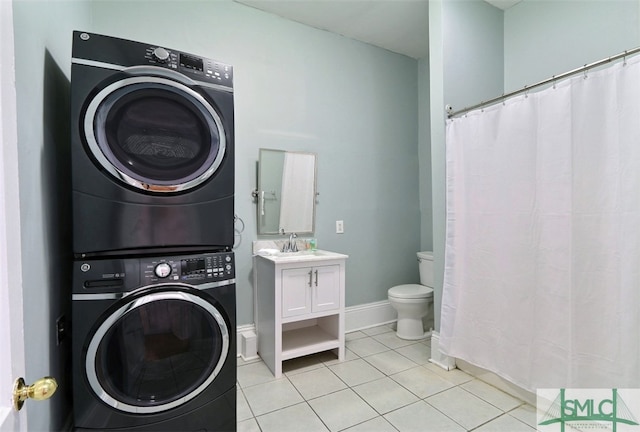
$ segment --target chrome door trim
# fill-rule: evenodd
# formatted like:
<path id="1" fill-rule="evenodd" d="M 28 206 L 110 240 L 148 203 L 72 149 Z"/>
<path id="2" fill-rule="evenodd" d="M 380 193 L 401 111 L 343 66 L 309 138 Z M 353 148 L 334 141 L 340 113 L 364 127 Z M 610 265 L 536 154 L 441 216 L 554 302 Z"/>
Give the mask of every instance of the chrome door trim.
<path id="1" fill-rule="evenodd" d="M 100 68 L 105 69 L 120 71 L 126 69 L 126 67 L 119 65 L 102 62 L 98 61 L 83 59 L 76 58 L 72 58 L 72 64 L 75 64 Z"/>
<path id="2" fill-rule="evenodd" d="M 211 384 L 219 372 L 227 358 L 230 341 L 229 330 L 223 317 L 216 307 L 202 298 L 186 292 L 178 291 L 164 291 L 148 294 L 132 300 L 119 308 L 104 320 L 92 337 L 88 347 L 85 362 L 85 371 L 89 384 L 97 396 L 108 405 L 123 412 L 144 414 L 162 412 L 184 404 L 198 395 Z M 136 406 L 121 402 L 109 394 L 101 385 L 95 370 L 96 357 L 98 348 L 104 337 L 111 327 L 121 318 L 143 305 L 162 300 L 182 300 L 197 304 L 208 312 L 217 323 L 222 334 L 222 349 L 220 357 L 212 373 L 192 392 L 182 397 L 170 402 L 154 406 Z M 174 286 L 177 284 L 167 284 L 167 286 Z"/>
<path id="3" fill-rule="evenodd" d="M 131 76 L 115 82 L 102 89 L 90 102 L 84 115 L 83 129 L 90 151 L 102 167 L 113 176 L 124 183 L 141 190 L 164 193 L 184 191 L 197 186 L 212 176 L 222 163 L 226 152 L 226 132 L 219 115 L 204 97 L 181 82 L 157 76 Z M 117 167 L 110 160 L 117 160 L 108 147 L 104 149 L 100 146 L 94 125 L 98 111 L 103 102 L 113 93 L 128 86 L 133 86 L 130 92 L 149 84 L 153 87 L 167 90 L 179 95 L 185 96 L 188 101 L 202 113 L 206 120 L 209 130 L 217 129 L 219 136 L 219 150 L 210 166 L 196 178 L 179 184 L 151 184 L 130 176 Z M 104 131 L 100 134 L 104 136 Z M 149 70 L 148 66 L 145 70 Z"/>
<path id="4" fill-rule="evenodd" d="M 140 66 L 134 66 L 122 69 L 127 74 L 138 76 L 158 76 L 165 77 L 169 79 L 177 81 L 189 86 L 193 86 L 208 87 L 214 89 L 232 93 L 233 89 L 227 86 L 192 79 L 192 78 L 174 70 L 155 66 L 148 66 L 142 65 Z"/>

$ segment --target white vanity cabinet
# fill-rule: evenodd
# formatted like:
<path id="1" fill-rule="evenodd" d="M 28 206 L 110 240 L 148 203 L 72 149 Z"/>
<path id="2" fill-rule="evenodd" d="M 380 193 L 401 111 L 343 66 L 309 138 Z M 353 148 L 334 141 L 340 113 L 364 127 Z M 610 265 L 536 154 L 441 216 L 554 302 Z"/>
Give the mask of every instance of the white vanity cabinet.
<path id="1" fill-rule="evenodd" d="M 317 251 L 313 253 L 296 255 L 256 256 L 254 260 L 254 274 L 256 327 L 258 339 L 258 353 L 277 378 L 282 374 L 282 361 L 328 350 L 337 350 L 338 360 L 344 360 L 345 351 L 344 337 L 345 271 L 346 255 L 323 251 Z"/>

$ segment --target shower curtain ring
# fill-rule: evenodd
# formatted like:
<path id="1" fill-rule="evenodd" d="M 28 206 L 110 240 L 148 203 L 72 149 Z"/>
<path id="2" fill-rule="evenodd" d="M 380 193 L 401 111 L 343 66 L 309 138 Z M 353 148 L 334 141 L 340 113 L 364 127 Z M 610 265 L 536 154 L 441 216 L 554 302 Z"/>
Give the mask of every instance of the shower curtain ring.
<path id="1" fill-rule="evenodd" d="M 588 77 L 588 71 L 589 71 L 586 67 L 588 66 L 585 64 L 584 76 L 583 79 L 587 79 Z"/>
<path id="2" fill-rule="evenodd" d="M 623 66 L 626 66 L 627 64 L 627 50 L 624 51 L 623 62 Z"/>
<path id="3" fill-rule="evenodd" d="M 552 76 L 553 82 L 553 87 L 551 88 L 556 89 L 556 80 L 555 75 Z"/>

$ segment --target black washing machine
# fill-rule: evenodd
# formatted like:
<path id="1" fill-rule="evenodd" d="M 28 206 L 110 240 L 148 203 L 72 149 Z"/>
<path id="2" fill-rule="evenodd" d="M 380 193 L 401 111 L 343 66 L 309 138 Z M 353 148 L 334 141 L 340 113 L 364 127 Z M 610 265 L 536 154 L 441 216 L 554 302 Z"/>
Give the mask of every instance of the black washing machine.
<path id="1" fill-rule="evenodd" d="M 77 431 L 231 431 L 236 429 L 235 269 L 233 252 L 215 252 L 195 255 L 90 259 L 74 261 L 72 309 L 74 421 Z"/>
<path id="2" fill-rule="evenodd" d="M 71 82 L 73 237 L 73 249 L 76 257 L 110 254 L 152 253 L 163 248 L 185 251 L 230 249 L 233 245 L 234 199 L 234 127 L 233 70 L 230 65 L 165 47 L 78 31 L 73 34 Z"/>

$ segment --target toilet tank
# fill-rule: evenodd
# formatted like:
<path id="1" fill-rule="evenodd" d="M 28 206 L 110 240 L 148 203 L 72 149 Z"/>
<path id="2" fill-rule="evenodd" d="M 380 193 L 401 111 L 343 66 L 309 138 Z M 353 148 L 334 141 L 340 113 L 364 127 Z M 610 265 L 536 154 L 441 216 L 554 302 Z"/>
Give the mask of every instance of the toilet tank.
<path id="1" fill-rule="evenodd" d="M 429 251 L 425 251 L 423 252 L 417 252 L 417 255 L 419 264 L 420 284 L 429 287 L 433 287 L 434 274 L 433 269 L 433 252 Z"/>

